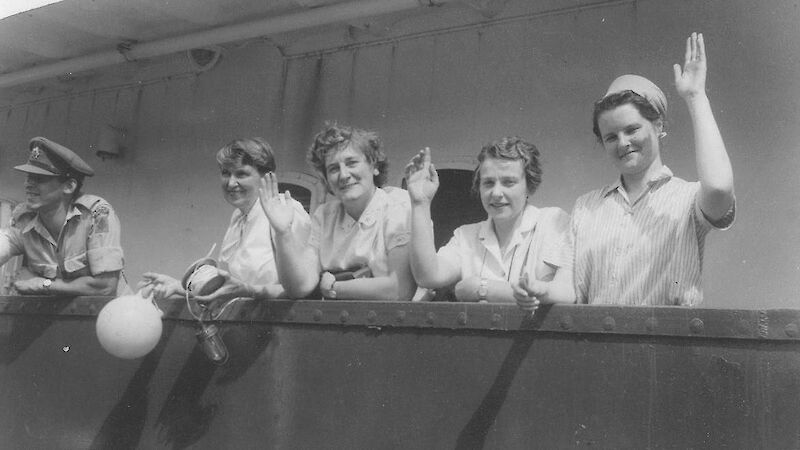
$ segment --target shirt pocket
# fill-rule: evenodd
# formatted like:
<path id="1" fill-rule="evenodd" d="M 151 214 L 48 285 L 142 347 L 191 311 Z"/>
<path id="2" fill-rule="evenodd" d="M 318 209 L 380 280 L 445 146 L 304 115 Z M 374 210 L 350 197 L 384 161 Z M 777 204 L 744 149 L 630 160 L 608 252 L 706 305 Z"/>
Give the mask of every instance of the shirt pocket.
<path id="1" fill-rule="evenodd" d="M 82 276 L 88 274 L 88 265 L 87 254 L 84 252 L 79 254 L 64 258 L 64 266 L 65 276 L 68 278 L 74 278 L 78 276 Z"/>

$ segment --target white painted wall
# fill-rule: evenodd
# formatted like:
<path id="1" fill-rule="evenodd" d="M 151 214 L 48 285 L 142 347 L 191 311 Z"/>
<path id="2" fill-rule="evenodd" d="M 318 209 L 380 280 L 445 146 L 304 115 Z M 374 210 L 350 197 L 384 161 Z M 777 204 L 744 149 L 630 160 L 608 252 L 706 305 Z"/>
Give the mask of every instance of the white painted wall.
<path id="1" fill-rule="evenodd" d="M 99 173 L 87 182 L 86 190 L 109 198 L 122 219 L 128 276 L 135 281 L 145 269 L 176 274 L 221 239 L 231 211 L 220 195 L 214 152 L 236 136 L 264 136 L 279 151 L 278 169 L 312 173 L 303 160 L 312 135 L 327 119 L 379 131 L 391 161 L 390 184 L 398 184 L 405 161 L 422 146 L 434 148 L 434 160 L 462 161 L 473 157 L 483 143 L 513 133 L 532 140 L 544 154 L 544 180 L 534 202 L 571 210 L 575 197 L 612 180 L 615 174 L 591 134 L 591 106 L 615 76 L 629 72 L 644 75 L 664 88 L 670 104 L 664 160 L 679 177 L 696 180 L 691 130 L 686 109 L 672 87 L 672 64 L 682 62 L 684 39 L 694 29 L 705 33 L 710 63 L 708 92 L 734 165 L 738 202 L 737 222 L 731 231 L 710 235 L 704 272 L 707 307 L 792 307 L 798 304 L 796 292 L 800 291 L 800 176 L 800 31 L 800 12 L 794 1 L 676 1 L 641 1 L 552 15 L 313 56 L 286 59 L 265 41 L 227 50 L 219 66 L 202 74 L 94 91 L 90 89 L 13 106 L 0 112 L 0 196 L 22 199 L 22 177 L 10 168 L 26 159 L 28 138 L 41 134 L 79 151 Z M 100 127 L 111 121 L 124 124 L 131 130 L 133 144 L 121 160 L 100 162 L 89 150 Z"/>

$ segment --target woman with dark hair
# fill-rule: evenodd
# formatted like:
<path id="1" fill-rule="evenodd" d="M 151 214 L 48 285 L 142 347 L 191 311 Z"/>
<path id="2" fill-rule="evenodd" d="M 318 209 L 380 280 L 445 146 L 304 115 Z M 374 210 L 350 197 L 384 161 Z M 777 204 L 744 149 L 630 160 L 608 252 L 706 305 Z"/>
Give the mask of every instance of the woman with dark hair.
<path id="1" fill-rule="evenodd" d="M 218 151 L 216 157 L 220 170 L 222 192 L 226 201 L 235 208 L 220 248 L 218 262 L 225 281 L 218 289 L 207 295 L 193 297 L 200 302 L 218 302 L 238 297 L 265 298 L 285 297 L 283 287 L 279 283 L 272 246 L 274 237 L 268 221 L 258 203 L 258 192 L 261 178 L 268 173 L 273 174 L 276 168 L 273 150 L 267 142 L 260 138 L 243 138 L 233 140 Z M 145 282 L 151 284 L 156 299 L 174 296 L 185 296 L 185 291 L 177 279 L 158 273 L 148 272 L 143 275 Z M 288 206 L 294 219 L 292 231 L 306 237 L 310 227 L 310 218 L 298 201 L 292 201 Z"/>
<path id="2" fill-rule="evenodd" d="M 466 302 L 502 302 L 513 303 L 515 299 L 514 288 L 520 290 L 519 283 L 536 291 L 536 298 L 526 295 L 516 301 L 521 308 L 533 310 L 540 302 L 575 301 L 569 285 L 561 292 L 551 291 L 549 281 L 569 270 L 571 265 L 567 235 L 569 217 L 562 209 L 553 207 L 541 208 L 534 207 L 530 200 L 541 181 L 542 171 L 539 162 L 539 151 L 535 146 L 517 137 L 507 137 L 483 147 L 478 156 L 478 166 L 474 173 L 473 190 L 479 197 L 488 217 L 486 221 L 462 226 L 455 230 L 450 242 L 435 252 L 430 206 L 439 185 L 438 176 L 430 158 L 430 150 L 426 148 L 414 157 L 406 168 L 409 192 L 412 203 L 412 227 L 411 268 L 420 287 L 435 289 L 455 285 L 456 299 Z"/>
<path id="3" fill-rule="evenodd" d="M 688 182 L 676 177 L 662 162 L 661 151 L 667 103 L 663 92 L 649 80 L 635 75 L 624 75 L 614 81 L 603 98 L 594 105 L 593 130 L 620 175 L 616 182 L 578 198 L 573 213 L 572 228 L 575 257 L 574 284 L 579 303 L 642 305 L 696 305 L 702 301 L 701 270 L 705 238 L 711 229 L 725 229 L 731 226 L 735 213 L 735 203 L 732 167 L 706 93 L 706 56 L 702 34 L 693 33 L 687 40 L 684 66 L 674 65 L 676 90 L 686 103 L 693 123 L 698 182 Z"/>
<path id="4" fill-rule="evenodd" d="M 304 298 L 317 288 L 325 299 L 388 300 L 410 300 L 416 288 L 409 266 L 407 245 L 409 238 L 408 220 L 409 206 L 408 193 L 403 189 L 383 187 L 387 177 L 387 161 L 376 133 L 350 127 L 329 125 L 316 135 L 308 154 L 308 160 L 334 198 L 319 206 L 313 215 L 311 236 L 308 242 L 291 232 L 292 219 L 289 208 L 281 204 L 275 177 L 268 174 L 262 182 L 261 203 L 277 235 L 276 248 L 280 280 L 292 298 Z"/>

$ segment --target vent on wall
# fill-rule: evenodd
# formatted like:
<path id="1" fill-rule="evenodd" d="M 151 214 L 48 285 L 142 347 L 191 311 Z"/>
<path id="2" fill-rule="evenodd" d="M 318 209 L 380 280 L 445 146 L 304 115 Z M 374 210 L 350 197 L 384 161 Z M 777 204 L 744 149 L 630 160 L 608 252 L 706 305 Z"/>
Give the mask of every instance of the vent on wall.
<path id="1" fill-rule="evenodd" d="M 222 48 L 215 46 L 199 48 L 192 49 L 187 51 L 188 57 L 193 69 L 198 72 L 202 72 L 212 69 L 218 62 L 222 53 Z"/>

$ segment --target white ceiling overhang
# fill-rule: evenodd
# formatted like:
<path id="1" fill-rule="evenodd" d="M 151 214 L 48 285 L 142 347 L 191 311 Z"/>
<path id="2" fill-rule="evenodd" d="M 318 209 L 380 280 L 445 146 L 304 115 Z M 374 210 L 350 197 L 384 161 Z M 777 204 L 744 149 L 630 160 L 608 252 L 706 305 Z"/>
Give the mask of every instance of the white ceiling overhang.
<path id="1" fill-rule="evenodd" d="M 0 88 L 75 72 L 192 49 L 307 29 L 335 23 L 345 24 L 349 21 L 425 7 L 419 0 L 361 0 L 357 1 L 323 0 L 270 1 L 236 0 L 223 1 L 213 0 L 108 0 L 104 1 L 82 0 L 67 0 L 10 17 L 0 21 Z"/>

